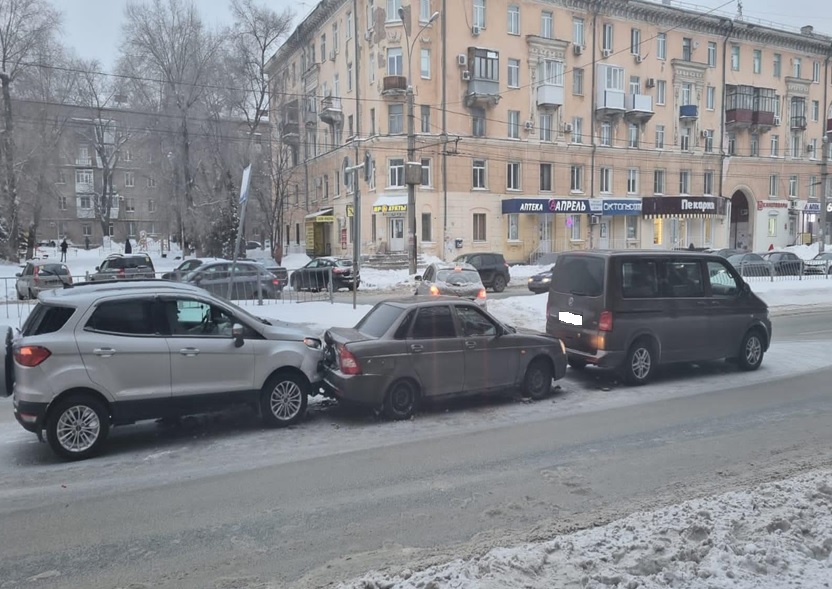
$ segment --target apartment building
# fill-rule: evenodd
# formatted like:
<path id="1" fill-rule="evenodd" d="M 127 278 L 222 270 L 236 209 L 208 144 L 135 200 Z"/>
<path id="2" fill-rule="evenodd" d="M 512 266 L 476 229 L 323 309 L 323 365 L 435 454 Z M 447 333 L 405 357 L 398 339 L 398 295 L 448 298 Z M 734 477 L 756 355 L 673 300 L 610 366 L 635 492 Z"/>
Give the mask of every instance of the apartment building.
<path id="1" fill-rule="evenodd" d="M 715 14 L 637 0 L 494 1 L 394 0 L 323 0 L 271 60 L 273 122 L 293 167 L 284 216 L 288 243 L 304 244 L 310 254 L 349 254 L 353 239 L 361 239 L 361 252 L 404 251 L 408 243 L 406 180 L 416 183 L 416 239 L 419 252 L 444 257 L 460 252 L 499 250 L 511 261 L 525 261 L 543 252 L 590 248 L 743 247 L 756 250 L 789 244 L 817 229 L 829 105 L 831 39 L 805 27 L 800 31 L 780 30 Z M 408 81 L 413 89 L 416 156 L 410 166 L 406 160 Z M 345 168 L 367 159 L 371 172 L 359 181 L 360 199 L 345 181 Z M 360 216 L 360 236 L 356 236 L 355 212 Z"/>

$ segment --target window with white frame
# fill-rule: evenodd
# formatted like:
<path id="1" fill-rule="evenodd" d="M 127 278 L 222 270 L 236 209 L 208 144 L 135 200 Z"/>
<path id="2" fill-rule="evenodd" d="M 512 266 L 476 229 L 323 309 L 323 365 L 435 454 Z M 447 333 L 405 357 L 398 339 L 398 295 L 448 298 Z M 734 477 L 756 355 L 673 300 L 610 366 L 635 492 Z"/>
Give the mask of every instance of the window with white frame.
<path id="1" fill-rule="evenodd" d="M 793 133 L 791 137 L 791 158 L 800 158 L 802 153 L 802 133 Z"/>
<path id="2" fill-rule="evenodd" d="M 520 177 L 520 172 L 521 168 L 519 162 L 508 162 L 506 169 L 506 186 L 507 190 L 520 190 L 521 186 Z"/>
<path id="3" fill-rule="evenodd" d="M 812 138 L 810 141 L 809 147 L 810 155 L 810 159 L 817 159 L 817 138 Z"/>
<path id="4" fill-rule="evenodd" d="M 623 67 L 607 65 L 603 65 L 604 73 L 601 80 L 604 90 L 615 90 L 623 92 L 624 90 L 625 71 Z"/>
<path id="5" fill-rule="evenodd" d="M 369 82 L 371 85 L 375 83 L 376 77 L 376 68 L 371 65 L 368 69 L 369 71 Z M 376 60 L 375 53 L 370 53 L 369 58 L 369 64 L 375 64 Z"/>
<path id="6" fill-rule="evenodd" d="M 704 140 L 704 153 L 712 153 L 714 148 L 714 130 L 710 129 L 703 130 Z"/>
<path id="7" fill-rule="evenodd" d="M 811 106 L 811 111 L 812 121 L 816 123 L 819 119 L 819 101 L 817 100 L 813 100 Z"/>
<path id="8" fill-rule="evenodd" d="M 432 187 L 432 173 L 431 158 L 421 158 L 421 180 L 420 185 L 423 187 Z"/>
<path id="9" fill-rule="evenodd" d="M 486 181 L 487 177 L 486 170 L 486 160 L 482 159 L 474 159 L 472 162 L 472 189 L 486 189 L 487 185 Z"/>
<path id="10" fill-rule="evenodd" d="M 580 241 L 582 238 L 582 230 L 581 225 L 582 215 L 570 215 L 571 224 L 570 233 L 570 240 L 575 241 Z"/>
<path id="11" fill-rule="evenodd" d="M 431 116 L 430 105 L 420 105 L 420 132 L 427 134 L 431 133 Z"/>
<path id="12" fill-rule="evenodd" d="M 507 84 L 509 88 L 518 88 L 520 85 L 520 60 L 518 59 L 509 58 L 507 61 Z"/>
<path id="13" fill-rule="evenodd" d="M 713 195 L 714 191 L 714 170 L 705 170 L 703 177 L 703 195 Z"/>
<path id="14" fill-rule="evenodd" d="M 756 133 L 751 133 L 750 155 L 753 157 L 759 157 L 759 135 Z"/>
<path id="15" fill-rule="evenodd" d="M 520 35 L 520 6 L 512 4 L 508 6 L 508 12 L 507 33 L 513 35 Z"/>
<path id="16" fill-rule="evenodd" d="M 706 91 L 706 109 L 713 111 L 715 108 L 715 92 L 716 90 L 714 86 L 707 86 Z"/>
<path id="17" fill-rule="evenodd" d="M 635 168 L 629 168 L 627 172 L 627 194 L 632 195 L 638 194 L 639 174 L 639 170 Z"/>
<path id="18" fill-rule="evenodd" d="M 486 28 L 486 0 L 473 0 L 473 25 L 482 29 Z"/>
<path id="19" fill-rule="evenodd" d="M 683 37 L 682 42 L 682 61 L 692 61 L 693 43 L 692 38 L 687 37 Z"/>
<path id="20" fill-rule="evenodd" d="M 401 20 L 398 12 L 401 7 L 401 0 L 387 0 L 386 22 L 397 22 Z M 393 75 L 398 75 L 396 74 L 390 74 Z"/>
<path id="21" fill-rule="evenodd" d="M 611 124 L 607 121 L 603 121 L 600 126 L 600 146 L 612 146 L 612 129 Z"/>
<path id="22" fill-rule="evenodd" d="M 625 223 L 626 227 L 626 240 L 638 240 L 638 226 L 640 221 L 640 217 L 633 215 L 629 215 L 625 217 L 626 221 Z"/>
<path id="23" fill-rule="evenodd" d="M 583 135 L 582 131 L 583 127 L 583 117 L 573 117 L 571 122 L 572 126 L 571 141 L 574 143 L 581 144 L 583 141 Z"/>
<path id="24" fill-rule="evenodd" d="M 815 83 L 819 83 L 820 79 L 821 71 L 821 64 L 817 61 L 813 61 L 813 74 L 812 81 Z"/>
<path id="25" fill-rule="evenodd" d="M 681 88 L 681 96 L 680 100 L 682 105 L 689 105 L 693 104 L 693 87 L 691 83 L 682 83 Z"/>
<path id="26" fill-rule="evenodd" d="M 792 73 L 793 77 L 797 78 L 801 78 L 802 68 L 802 60 L 798 57 L 793 57 L 792 60 L 793 71 Z"/>
<path id="27" fill-rule="evenodd" d="M 82 226 L 82 232 L 83 236 L 87 237 L 91 237 L 92 235 L 92 227 L 90 223 L 83 223 Z"/>
<path id="28" fill-rule="evenodd" d="M 629 95 L 636 95 L 641 94 L 640 76 L 630 76 L 629 89 Z"/>
<path id="29" fill-rule="evenodd" d="M 642 53 L 640 51 L 641 39 L 641 33 L 640 29 L 635 28 L 631 28 L 631 42 L 630 51 L 632 55 L 638 56 Z"/>
<path id="30" fill-rule="evenodd" d="M 655 145 L 656 149 L 664 149 L 665 141 L 665 125 L 656 125 L 655 134 Z"/>
<path id="31" fill-rule="evenodd" d="M 777 229 L 777 217 L 769 217 L 767 220 L 767 226 L 768 234 L 767 232 L 768 237 L 776 237 Z"/>
<path id="32" fill-rule="evenodd" d="M 388 163 L 388 186 L 391 188 L 400 188 L 405 186 L 404 177 L 404 169 L 405 171 L 404 159 L 400 158 L 391 158 Z"/>
<path id="33" fill-rule="evenodd" d="M 66 184 L 66 171 L 63 169 L 59 168 L 56 172 L 56 184 Z"/>
<path id="34" fill-rule="evenodd" d="M 326 34 L 322 34 L 320 37 L 320 54 L 325 57 L 327 55 L 326 50 L 327 45 L 326 44 Z"/>
<path id="35" fill-rule="evenodd" d="M 80 184 L 93 185 L 93 170 L 89 169 L 80 169 L 75 171 L 75 179 L 76 185 Z"/>
<path id="36" fill-rule="evenodd" d="M 582 47 L 585 46 L 585 22 L 583 18 L 575 17 L 573 19 L 573 45 Z"/>
<path id="37" fill-rule="evenodd" d="M 156 201 L 153 199 L 149 199 L 147 205 L 148 203 L 148 212 L 152 214 L 156 212 L 157 210 Z"/>
<path id="38" fill-rule="evenodd" d="M 387 76 L 403 76 L 403 55 L 401 47 L 389 47 L 387 50 Z"/>
<path id="39" fill-rule="evenodd" d="M 471 107 L 472 127 L 472 135 L 476 137 L 482 137 L 486 135 L 486 121 L 485 110 L 481 107 Z"/>
<path id="40" fill-rule="evenodd" d="M 483 242 L 487 240 L 486 223 L 486 213 L 473 213 L 473 242 Z"/>
<path id="41" fill-rule="evenodd" d="M 613 44 L 614 40 L 613 35 L 614 31 L 613 24 L 609 23 L 604 23 L 602 30 L 602 50 L 611 52 L 613 49 Z"/>
<path id="42" fill-rule="evenodd" d="M 773 76 L 777 78 L 781 78 L 782 62 L 782 55 L 776 52 L 773 56 Z"/>
<path id="43" fill-rule="evenodd" d="M 770 157 L 779 157 L 779 135 L 772 135 L 770 138 Z"/>
<path id="44" fill-rule="evenodd" d="M 666 60 L 667 54 L 667 37 L 665 32 L 659 32 L 656 38 L 657 40 L 657 59 L 662 60 Z"/>
<path id="45" fill-rule="evenodd" d="M 717 64 L 717 43 L 709 40 L 707 48 L 707 63 L 710 68 L 715 68 Z"/>
<path id="46" fill-rule="evenodd" d="M 135 187 L 135 177 L 133 171 L 126 171 L 124 174 L 124 183 L 125 187 Z"/>
<path id="47" fill-rule="evenodd" d="M 353 88 L 353 65 L 351 62 L 347 64 L 347 93 L 352 92 Z"/>
<path id="48" fill-rule="evenodd" d="M 430 79 L 431 75 L 431 56 L 430 49 L 422 48 L 420 51 L 420 77 L 423 79 Z"/>
<path id="49" fill-rule="evenodd" d="M 519 214 L 515 213 L 511 213 L 513 214 L 508 214 L 507 219 L 508 223 L 507 224 L 507 239 L 510 241 L 519 241 Z"/>
<path id="50" fill-rule="evenodd" d="M 816 193 L 816 188 L 818 183 L 817 180 L 817 176 L 810 176 L 808 186 L 808 198 L 812 198 L 816 197 L 817 191 Z"/>
<path id="51" fill-rule="evenodd" d="M 541 192 L 551 192 L 553 189 L 553 163 L 539 163 L 539 188 Z"/>
<path id="52" fill-rule="evenodd" d="M 639 125 L 631 122 L 628 126 L 628 148 L 639 148 Z"/>
<path id="53" fill-rule="evenodd" d="M 656 105 L 666 105 L 666 80 L 656 80 Z"/>
<path id="54" fill-rule="evenodd" d="M 753 74 L 760 74 L 762 67 L 762 51 L 759 49 L 754 49 L 752 54 L 752 58 Z"/>
<path id="55" fill-rule="evenodd" d="M 560 86 L 564 86 L 564 62 L 556 60 L 545 59 L 541 61 L 538 66 L 538 77 L 541 84 Z"/>
<path id="56" fill-rule="evenodd" d="M 419 21 L 422 23 L 426 23 L 430 20 L 431 14 L 430 4 L 430 0 L 420 0 L 419 4 L 420 8 L 419 17 Z"/>
<path id="57" fill-rule="evenodd" d="M 778 196 L 778 186 L 779 182 L 778 179 L 778 175 L 771 173 L 769 181 L 769 196 Z"/>
<path id="58" fill-rule="evenodd" d="M 68 200 L 66 196 L 64 195 L 59 195 L 58 198 L 58 209 L 62 211 L 68 210 L 67 209 L 67 204 Z"/>
<path id="59" fill-rule="evenodd" d="M 404 104 L 390 104 L 388 107 L 388 134 L 400 134 L 404 132 L 404 116 L 403 112 Z"/>
<path id="60" fill-rule="evenodd" d="M 583 192 L 583 165 L 572 164 L 570 170 L 570 191 L 576 193 Z"/>
<path id="61" fill-rule="evenodd" d="M 731 69 L 734 71 L 739 71 L 740 67 L 740 48 L 738 45 L 732 44 L 731 49 Z"/>
<path id="62" fill-rule="evenodd" d="M 553 13 L 550 11 L 543 11 L 541 14 L 541 31 L 540 36 L 544 38 L 550 39 L 554 38 L 554 22 Z"/>
<path id="63" fill-rule="evenodd" d="M 510 110 L 508 113 L 508 137 L 514 139 L 519 139 L 520 133 L 520 111 Z"/>
<path id="64" fill-rule="evenodd" d="M 691 172 L 688 170 L 681 170 L 679 177 L 679 194 L 684 195 L 690 194 L 690 186 Z"/>
<path id="65" fill-rule="evenodd" d="M 572 72 L 573 84 L 572 95 L 582 96 L 584 93 L 584 68 L 573 68 Z"/>
<path id="66" fill-rule="evenodd" d="M 542 141 L 549 142 L 553 140 L 552 134 L 553 114 L 541 114 L 538 121 L 539 131 L 539 139 Z"/>
<path id="67" fill-rule="evenodd" d="M 798 197 L 798 175 L 791 175 L 789 178 L 789 197 Z"/>
<path id="68" fill-rule="evenodd" d="M 654 186 L 653 190 L 654 194 L 659 195 L 663 195 L 665 192 L 665 170 L 661 169 L 656 169 L 658 170 L 654 170 Z"/>
<path id="69" fill-rule="evenodd" d="M 608 194 L 612 193 L 612 168 L 606 167 L 601 167 L 599 170 L 599 186 L 600 192 L 604 194 Z"/>
<path id="70" fill-rule="evenodd" d="M 92 198 L 88 195 L 83 195 L 78 198 L 78 208 L 86 210 L 92 208 Z"/>
<path id="71" fill-rule="evenodd" d="M 352 39 L 354 24 L 353 14 L 350 10 L 346 15 L 345 38 L 348 39 Z"/>

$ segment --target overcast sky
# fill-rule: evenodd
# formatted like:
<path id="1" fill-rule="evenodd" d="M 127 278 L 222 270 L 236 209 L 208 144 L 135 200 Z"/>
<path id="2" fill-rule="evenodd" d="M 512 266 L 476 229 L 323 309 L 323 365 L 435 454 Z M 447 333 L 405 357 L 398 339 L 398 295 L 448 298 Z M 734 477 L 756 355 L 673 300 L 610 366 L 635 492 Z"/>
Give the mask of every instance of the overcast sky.
<path id="1" fill-rule="evenodd" d="M 79 56 L 87 59 L 96 58 L 109 70 L 114 65 L 119 46 L 124 8 L 128 0 L 49 0 L 64 13 L 63 30 L 65 44 L 73 48 Z M 829 0 L 743 0 L 743 15 L 796 27 L 811 24 L 820 32 L 832 34 L 832 11 Z M 208 26 L 221 25 L 229 21 L 228 0 L 195 0 Z M 316 4 L 316 0 L 263 0 L 280 12 L 287 6 L 294 6 L 299 18 L 307 14 Z M 708 10 L 722 6 L 720 11 L 735 15 L 738 6 L 734 0 L 726 5 L 726 0 L 700 0 L 694 3 Z"/>

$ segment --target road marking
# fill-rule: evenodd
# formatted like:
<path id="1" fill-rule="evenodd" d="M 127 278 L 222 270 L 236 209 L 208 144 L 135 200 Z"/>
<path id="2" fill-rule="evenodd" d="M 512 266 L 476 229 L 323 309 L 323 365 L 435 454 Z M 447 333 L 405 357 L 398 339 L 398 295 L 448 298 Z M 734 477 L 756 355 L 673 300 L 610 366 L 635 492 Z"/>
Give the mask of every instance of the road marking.
<path id="1" fill-rule="evenodd" d="M 799 332 L 798 335 L 811 335 L 828 333 L 832 333 L 832 330 L 826 329 L 827 330 L 807 331 L 803 332 Z"/>

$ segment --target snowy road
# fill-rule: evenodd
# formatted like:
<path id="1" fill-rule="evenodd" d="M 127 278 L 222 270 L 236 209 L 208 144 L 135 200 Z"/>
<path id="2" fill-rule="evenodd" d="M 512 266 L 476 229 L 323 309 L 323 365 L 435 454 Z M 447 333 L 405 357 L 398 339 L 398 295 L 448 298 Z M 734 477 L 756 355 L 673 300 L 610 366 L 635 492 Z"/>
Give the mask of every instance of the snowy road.
<path id="1" fill-rule="evenodd" d="M 376 423 L 371 416 L 316 404 L 307 423 L 290 431 L 263 431 L 246 412 L 200 419 L 171 430 L 148 424 L 115 430 L 110 451 L 99 459 L 79 464 L 56 463 L 47 448 L 14 424 L 8 400 L 0 404 L 0 587 L 247 587 L 318 586 L 360 575 L 370 569 L 446 561 L 452 549 L 455 557 L 607 521 L 630 512 L 832 464 L 832 395 L 828 387 L 832 369 L 824 327 L 832 324 L 829 312 L 775 317 L 776 342 L 759 373 L 741 374 L 722 363 L 666 371 L 655 383 L 640 389 L 618 388 L 610 377 L 592 371 L 568 377 L 551 399 L 530 405 L 513 400 L 472 402 L 434 407 L 408 423 Z"/>

